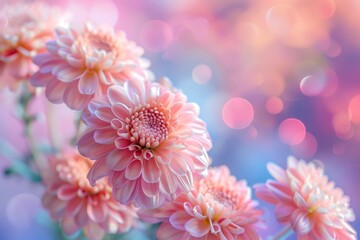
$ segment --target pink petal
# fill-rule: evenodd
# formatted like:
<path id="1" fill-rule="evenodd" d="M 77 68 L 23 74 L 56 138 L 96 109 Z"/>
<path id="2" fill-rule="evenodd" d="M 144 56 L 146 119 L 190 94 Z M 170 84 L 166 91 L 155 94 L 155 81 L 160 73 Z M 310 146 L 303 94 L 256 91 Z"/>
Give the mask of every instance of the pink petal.
<path id="1" fill-rule="evenodd" d="M 105 233 L 103 229 L 97 224 L 93 222 L 89 222 L 84 228 L 83 230 L 86 237 L 90 240 L 97 240 L 102 239 Z"/>
<path id="2" fill-rule="evenodd" d="M 185 231 L 185 224 L 191 217 L 186 212 L 182 211 L 177 211 L 170 216 L 169 221 L 174 228 Z"/>
<path id="3" fill-rule="evenodd" d="M 73 186 L 69 185 L 62 185 L 58 190 L 57 195 L 60 200 L 68 201 L 69 200 L 77 196 L 77 188 Z"/>
<path id="4" fill-rule="evenodd" d="M 184 156 L 174 155 L 174 156 L 169 165 L 170 170 L 175 174 L 177 175 L 184 176 L 187 172 L 191 171 L 186 163 L 186 158 L 189 156 Z"/>
<path id="5" fill-rule="evenodd" d="M 64 216 L 67 202 L 56 199 L 54 199 L 53 202 L 51 202 L 49 206 L 49 210 L 51 217 L 52 217 L 57 220 L 63 216 Z"/>
<path id="6" fill-rule="evenodd" d="M 62 63 L 62 64 L 57 65 L 53 68 L 52 72 L 55 77 L 61 81 L 65 83 L 69 83 L 74 81 L 78 79 L 83 74 L 83 70 L 71 67 L 70 65 Z"/>
<path id="7" fill-rule="evenodd" d="M 188 233 L 195 237 L 201 237 L 207 234 L 210 230 L 209 223 L 204 220 L 200 220 L 196 218 L 192 218 L 185 223 L 185 228 Z"/>
<path id="8" fill-rule="evenodd" d="M 299 192 L 295 192 L 294 199 L 295 204 L 299 207 L 302 208 L 307 208 L 309 207 L 307 203 L 304 199 Z"/>
<path id="9" fill-rule="evenodd" d="M 296 233 L 301 235 L 309 233 L 312 229 L 313 228 L 313 224 L 308 216 L 308 212 L 304 210 L 298 209 L 296 209 L 292 214 L 290 219 L 291 225 L 293 229 Z"/>
<path id="10" fill-rule="evenodd" d="M 40 66 L 47 63 L 48 62 L 53 61 L 55 59 L 54 56 L 53 56 L 48 53 L 42 53 L 37 55 L 33 58 L 33 62 L 37 65 Z"/>
<path id="11" fill-rule="evenodd" d="M 46 86 L 50 81 L 54 79 L 54 77 L 50 74 L 44 74 L 39 72 L 35 72 L 30 78 L 30 83 L 34 86 L 39 87 Z"/>
<path id="12" fill-rule="evenodd" d="M 69 214 L 70 216 L 74 216 L 78 213 L 85 203 L 85 202 L 84 198 L 76 197 L 78 198 L 74 198 L 69 201 L 66 210 L 68 215 Z"/>
<path id="13" fill-rule="evenodd" d="M 245 229 L 240 226 L 239 226 L 234 223 L 230 223 L 227 227 L 232 233 L 237 235 L 241 234 L 245 232 Z"/>
<path id="14" fill-rule="evenodd" d="M 95 222 L 99 223 L 105 221 L 105 220 L 107 216 L 107 209 L 105 205 L 99 202 L 96 204 L 88 203 L 87 206 L 87 212 L 90 219 Z"/>
<path id="15" fill-rule="evenodd" d="M 125 169 L 131 161 L 133 158 L 133 153 L 126 149 L 124 150 L 114 150 L 109 153 L 106 157 L 106 165 L 107 165 L 109 169 L 111 169 L 115 171 L 121 171 Z"/>
<path id="16" fill-rule="evenodd" d="M 178 185 L 181 190 L 185 192 L 190 192 L 194 184 L 193 179 L 193 174 L 190 172 L 189 172 L 183 176 L 177 176 L 178 181 Z"/>
<path id="17" fill-rule="evenodd" d="M 145 181 L 149 183 L 154 183 L 159 181 L 161 173 L 157 163 L 154 158 L 147 160 L 144 163 L 144 167 L 142 176 Z"/>
<path id="18" fill-rule="evenodd" d="M 9 71 L 11 75 L 16 77 L 17 78 L 21 78 L 19 79 L 25 78 L 29 75 L 30 77 L 31 73 L 29 72 L 30 68 L 30 64 L 32 64 L 31 60 L 30 60 L 19 58 L 17 61 L 12 64 L 8 65 L 9 67 Z"/>
<path id="19" fill-rule="evenodd" d="M 68 87 L 68 85 L 57 80 L 53 79 L 54 80 L 49 81 L 46 87 L 45 94 L 48 100 L 53 103 L 62 103 L 63 101 L 63 97 L 67 87 Z"/>
<path id="20" fill-rule="evenodd" d="M 113 145 L 112 144 L 106 145 L 100 144 L 95 142 L 94 137 L 94 131 L 91 131 L 82 136 L 78 142 L 78 150 L 81 154 L 82 155 L 92 159 L 98 159 L 102 157 L 114 149 Z"/>
<path id="21" fill-rule="evenodd" d="M 154 153 L 154 157 L 158 162 L 162 164 L 166 164 L 170 163 L 170 162 L 173 157 L 173 152 L 172 154 L 171 150 L 166 149 L 162 148 L 164 149 L 159 150 Z"/>
<path id="22" fill-rule="evenodd" d="M 125 149 L 129 147 L 130 144 L 131 146 L 132 142 L 130 140 L 122 138 L 120 138 L 120 137 L 116 139 L 115 142 L 115 146 L 119 149 Z"/>
<path id="23" fill-rule="evenodd" d="M 76 223 L 79 227 L 80 228 L 84 227 L 87 223 L 88 223 L 89 219 L 87 212 L 87 208 L 86 204 L 82 204 L 82 206 L 78 213 L 75 215 L 74 216 L 75 221 Z"/>
<path id="24" fill-rule="evenodd" d="M 134 160 L 130 162 L 130 163 L 127 167 L 125 171 L 125 177 L 130 180 L 134 180 L 138 178 L 140 175 L 142 171 L 142 162 L 139 160 L 135 160 L 134 158 Z"/>
<path id="25" fill-rule="evenodd" d="M 128 92 L 131 99 L 139 99 L 140 102 L 138 103 L 145 103 L 145 87 L 144 89 L 146 82 L 144 85 L 144 81 L 143 81 L 136 79 L 132 79 L 126 82 L 128 88 Z"/>
<path id="26" fill-rule="evenodd" d="M 108 123 L 110 123 L 115 117 L 110 107 L 100 107 L 96 109 L 95 112 L 96 117 L 97 117 L 102 120 Z"/>
<path id="27" fill-rule="evenodd" d="M 104 160 L 97 160 L 93 166 L 91 168 L 88 173 L 87 177 L 91 185 L 94 186 L 96 183 L 96 181 L 108 175 L 110 170 L 107 167 Z"/>
<path id="28" fill-rule="evenodd" d="M 112 105 L 112 112 L 119 118 L 123 120 L 124 120 L 128 117 L 131 116 L 131 112 L 130 110 L 127 106 L 122 103 L 116 103 Z"/>
<path id="29" fill-rule="evenodd" d="M 272 180 L 268 180 L 266 183 L 266 185 L 275 198 L 281 201 L 289 202 L 289 203 L 293 202 L 293 198 L 292 196 L 293 194 L 287 185 Z"/>
<path id="30" fill-rule="evenodd" d="M 155 195 L 159 194 L 159 182 L 151 183 L 145 182 L 143 178 L 141 181 L 141 186 L 143 191 L 145 195 L 149 197 L 153 197 Z"/>
<path id="31" fill-rule="evenodd" d="M 79 230 L 78 226 L 76 224 L 75 220 L 73 218 L 69 217 L 66 217 L 61 220 L 61 225 L 66 235 L 70 236 L 72 235 Z"/>
<path id="32" fill-rule="evenodd" d="M 131 103 L 130 98 L 126 90 L 122 86 L 118 85 L 114 85 L 108 88 L 107 95 L 110 102 L 113 105 L 117 103 L 122 103 L 126 105 L 126 106 L 130 106 L 132 105 L 132 101 Z"/>
<path id="33" fill-rule="evenodd" d="M 53 55 L 57 56 L 59 48 L 56 42 L 57 41 L 50 41 L 46 43 L 46 48 L 50 54 L 51 53 Z"/>
<path id="34" fill-rule="evenodd" d="M 78 89 L 81 94 L 91 95 L 95 93 L 98 87 L 99 83 L 98 75 L 94 72 L 93 71 L 89 71 L 81 77 L 79 81 Z"/>
<path id="35" fill-rule="evenodd" d="M 165 192 L 168 194 L 175 193 L 175 192 L 177 188 L 177 183 L 176 178 L 166 166 L 164 166 L 163 168 L 162 166 L 161 173 L 162 173 L 160 179 L 160 187 L 161 191 Z"/>
<path id="36" fill-rule="evenodd" d="M 278 222 L 284 224 L 289 222 L 291 215 L 294 211 L 296 209 L 292 206 L 281 204 L 277 204 L 275 210 L 276 220 L 277 218 Z"/>
<path id="37" fill-rule="evenodd" d="M 256 197 L 257 197 L 262 200 L 273 204 L 276 204 L 278 201 L 273 195 L 267 187 L 266 185 L 262 184 L 256 184 L 258 185 L 254 185 L 255 193 Z"/>
<path id="38" fill-rule="evenodd" d="M 171 226 L 171 224 L 167 223 L 162 223 L 159 228 L 157 232 L 157 236 L 159 240 L 167 240 L 174 239 L 181 240 L 186 239 L 188 238 L 184 237 L 186 234 L 186 232 L 179 230 L 178 230 Z"/>
<path id="39" fill-rule="evenodd" d="M 64 101 L 68 107 L 69 107 L 74 110 L 81 110 L 85 108 L 93 97 L 93 95 L 84 95 L 80 93 L 79 93 L 77 84 L 78 84 L 77 80 L 69 85 L 68 86 L 64 94 Z"/>
<path id="40" fill-rule="evenodd" d="M 111 171 L 109 174 L 109 179 L 113 187 L 113 188 L 117 188 L 120 189 L 123 185 L 127 183 L 128 181 L 125 177 L 125 171 Z"/>
<path id="41" fill-rule="evenodd" d="M 107 128 L 105 128 L 97 130 L 94 131 L 94 139 L 97 143 L 102 144 L 109 144 L 114 143 L 115 139 L 116 139 L 117 135 L 116 131 L 113 128 L 109 127 Z"/>
<path id="42" fill-rule="evenodd" d="M 84 66 L 84 62 L 83 59 L 79 59 L 71 55 L 67 55 L 66 58 L 67 62 L 73 67 L 78 68 L 82 68 Z"/>
<path id="43" fill-rule="evenodd" d="M 158 194 L 151 197 L 149 197 L 143 193 L 141 192 L 139 192 L 139 194 L 136 200 L 136 205 L 140 208 L 147 208 L 152 209 L 157 208 L 163 204 L 165 200 L 165 198 L 163 194 Z"/>
<path id="44" fill-rule="evenodd" d="M 277 165 L 273 163 L 268 163 L 267 166 L 267 168 L 271 175 L 277 180 L 284 183 L 288 182 L 288 178 L 284 169 L 283 169 Z"/>
<path id="45" fill-rule="evenodd" d="M 116 200 L 120 202 L 122 204 L 128 204 L 134 201 L 138 195 L 138 191 L 139 189 L 137 185 L 139 184 L 139 181 L 135 180 L 133 181 L 128 180 L 121 188 L 116 188 L 112 189 L 114 190 L 113 194 Z"/>

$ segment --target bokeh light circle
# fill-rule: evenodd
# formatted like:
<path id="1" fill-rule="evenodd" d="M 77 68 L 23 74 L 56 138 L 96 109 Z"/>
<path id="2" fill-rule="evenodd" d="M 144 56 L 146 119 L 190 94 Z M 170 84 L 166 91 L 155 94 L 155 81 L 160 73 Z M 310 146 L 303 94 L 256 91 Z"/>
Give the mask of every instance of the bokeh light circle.
<path id="1" fill-rule="evenodd" d="M 100 25 L 111 26 L 115 26 L 118 20 L 118 12 L 117 7 L 114 2 L 106 0 L 101 0 L 103 1 L 97 1 L 91 9 L 90 12 L 90 19 L 94 22 Z"/>
<path id="2" fill-rule="evenodd" d="M 299 119 L 293 118 L 289 118 L 287 119 L 286 119 L 279 125 L 278 132 L 280 138 L 284 143 L 292 146 L 295 145 L 300 144 L 304 139 L 306 135 L 306 130 L 305 126 Z"/>
<path id="3" fill-rule="evenodd" d="M 163 21 L 157 20 L 152 20 L 145 24 L 145 25 L 142 31 L 142 42 L 145 48 L 150 51 L 154 52 L 158 52 L 163 50 L 167 48 L 172 42 L 174 37 L 172 28 L 169 24 Z"/>
<path id="4" fill-rule="evenodd" d="M 307 132 L 304 139 L 301 143 L 292 146 L 292 150 L 295 156 L 300 158 L 309 159 L 313 157 L 317 151 L 318 143 L 316 139 L 312 133 Z"/>
<path id="5" fill-rule="evenodd" d="M 266 110 L 271 114 L 278 114 L 282 111 L 284 106 L 283 102 L 280 98 L 276 97 L 271 97 L 267 100 L 266 105 Z"/>
<path id="6" fill-rule="evenodd" d="M 249 126 L 253 120 L 254 116 L 254 110 L 252 105 L 250 102 L 243 98 L 230 98 L 224 105 L 222 110 L 222 114 L 223 120 L 228 127 L 236 129 L 241 129 L 245 128 Z"/>
<path id="7" fill-rule="evenodd" d="M 32 194 L 26 193 L 22 193 L 13 197 L 8 203 L 6 207 L 6 215 L 9 221 L 14 227 L 19 228 L 25 229 L 30 227 L 36 214 L 38 210 L 41 206 L 41 202 L 39 198 Z"/>
<path id="8" fill-rule="evenodd" d="M 192 72 L 192 77 L 195 82 L 199 84 L 204 84 L 208 82 L 209 82 L 212 76 L 212 72 L 211 68 L 208 65 L 202 64 L 195 66 Z"/>
<path id="9" fill-rule="evenodd" d="M 350 101 L 348 108 L 348 113 L 350 121 L 354 123 L 355 124 L 360 124 L 360 94 L 354 96 Z"/>
<path id="10" fill-rule="evenodd" d="M 266 18 L 266 22 L 269 28 L 274 32 L 281 35 L 285 35 L 289 34 L 293 31 L 294 27 L 297 23 L 298 19 L 298 15 L 297 10 L 292 7 L 284 4 L 280 4 L 270 8 L 267 12 Z"/>
<path id="11" fill-rule="evenodd" d="M 300 85 L 300 89 L 303 94 L 307 96 L 316 96 L 320 94 L 324 88 L 326 83 L 326 79 L 324 75 L 322 76 L 308 75 L 302 79 Z"/>

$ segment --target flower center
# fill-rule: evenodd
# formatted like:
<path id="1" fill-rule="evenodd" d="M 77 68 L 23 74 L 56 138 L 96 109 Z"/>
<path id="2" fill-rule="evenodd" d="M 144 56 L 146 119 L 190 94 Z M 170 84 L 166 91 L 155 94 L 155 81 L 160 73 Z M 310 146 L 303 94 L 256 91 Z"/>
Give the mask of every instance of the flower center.
<path id="1" fill-rule="evenodd" d="M 130 140 L 137 143 L 141 146 L 147 148 L 156 148 L 162 142 L 167 139 L 168 135 L 168 115 L 164 109 L 160 106 L 151 106 L 149 103 L 145 106 L 140 108 L 133 113 L 132 116 L 126 119 L 127 123 L 128 123 L 127 128 L 129 132 L 130 136 Z"/>
<path id="2" fill-rule="evenodd" d="M 237 198 L 233 193 L 229 191 L 225 191 L 213 190 L 214 191 L 207 193 L 210 194 L 213 199 L 227 208 L 235 209 L 237 205 Z"/>
<path id="3" fill-rule="evenodd" d="M 103 51 L 107 52 L 107 53 L 112 51 L 112 48 L 109 43 L 106 42 L 106 39 L 101 38 L 100 36 L 94 35 L 92 36 L 90 36 L 89 40 L 91 47 L 95 50 L 99 51 L 103 50 Z"/>
<path id="4" fill-rule="evenodd" d="M 74 156 L 73 160 L 69 162 L 67 161 L 63 163 L 59 163 L 56 167 L 57 172 L 60 179 L 72 185 L 77 185 L 79 189 L 78 196 L 83 197 L 90 195 L 96 195 L 102 192 L 103 193 L 111 192 L 110 186 L 104 181 L 98 181 L 96 186 L 91 186 L 86 178 L 86 174 L 89 170 L 92 164 L 88 159 L 83 158 L 79 156 Z"/>
<path id="5" fill-rule="evenodd" d="M 107 53 L 114 52 L 114 49 L 116 49 L 115 44 L 116 46 L 116 41 L 110 34 L 106 34 L 105 32 L 96 31 L 92 32 L 91 31 L 87 31 L 84 35 L 79 37 L 76 41 L 75 44 L 78 48 L 86 50 L 85 51 L 87 56 L 98 56 L 99 52 L 104 51 Z"/>

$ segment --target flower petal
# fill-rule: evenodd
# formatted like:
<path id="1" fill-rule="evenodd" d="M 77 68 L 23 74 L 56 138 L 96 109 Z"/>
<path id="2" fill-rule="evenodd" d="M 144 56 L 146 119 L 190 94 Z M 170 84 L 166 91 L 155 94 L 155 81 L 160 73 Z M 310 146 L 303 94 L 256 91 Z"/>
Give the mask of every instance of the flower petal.
<path id="1" fill-rule="evenodd" d="M 142 162 L 139 160 L 135 160 L 134 158 L 134 160 L 130 162 L 130 163 L 127 167 L 125 171 L 125 177 L 130 180 L 134 180 L 138 178 L 141 174 L 142 170 Z"/>
<path id="2" fill-rule="evenodd" d="M 107 167 L 104 160 L 97 160 L 91 168 L 88 173 L 87 177 L 91 185 L 94 186 L 96 183 L 96 181 L 108 175 L 110 170 Z"/>
<path id="3" fill-rule="evenodd" d="M 122 150 L 114 150 L 109 153 L 106 157 L 106 165 L 107 165 L 109 169 L 116 171 L 121 171 L 125 169 L 131 161 L 133 158 L 133 153 L 129 151 L 126 149 Z"/>
<path id="4" fill-rule="evenodd" d="M 79 82 L 78 89 L 81 94 L 90 95 L 95 94 L 99 84 L 99 79 L 97 74 L 95 73 L 97 72 L 89 71 L 83 75 L 80 79 Z"/>
<path id="5" fill-rule="evenodd" d="M 161 173 L 157 163 L 154 158 L 147 160 L 144 163 L 144 167 L 142 176 L 145 181 L 149 183 L 154 183 L 159 181 Z"/>
<path id="6" fill-rule="evenodd" d="M 99 223 L 104 222 L 107 216 L 107 210 L 105 205 L 98 202 L 97 203 L 97 204 L 88 203 L 87 206 L 87 212 L 90 219 L 95 222 Z"/>
<path id="7" fill-rule="evenodd" d="M 207 234 L 210 230 L 209 223 L 205 220 L 200 220 L 196 218 L 192 218 L 186 222 L 184 228 L 185 226 L 185 230 L 191 235 L 195 237 L 201 237 Z"/>
<path id="8" fill-rule="evenodd" d="M 290 220 L 291 225 L 293 229 L 297 234 L 301 235 L 309 233 L 312 229 L 313 228 L 313 224 L 308 216 L 308 212 L 301 209 L 296 209 L 292 214 Z"/>

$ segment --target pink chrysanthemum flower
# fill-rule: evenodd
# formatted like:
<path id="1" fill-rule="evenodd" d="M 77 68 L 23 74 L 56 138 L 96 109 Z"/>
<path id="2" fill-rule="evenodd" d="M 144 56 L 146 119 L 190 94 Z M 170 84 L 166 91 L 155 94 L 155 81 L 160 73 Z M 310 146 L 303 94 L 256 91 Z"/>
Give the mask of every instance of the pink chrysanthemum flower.
<path id="1" fill-rule="evenodd" d="M 209 169 L 209 173 L 206 178 L 196 182 L 194 189 L 189 193 L 182 193 L 174 201 L 165 203 L 159 209 L 143 210 L 140 213 L 144 219 L 153 222 L 157 220 L 163 222 L 160 227 L 157 233 L 159 240 L 176 240 L 180 239 L 203 240 L 233 239 L 244 240 L 253 240 L 260 239 L 257 233 L 258 228 L 262 226 L 260 218 L 263 212 L 255 208 L 256 204 L 251 198 L 251 191 L 244 180 L 236 182 L 236 178 L 230 174 L 229 169 L 225 166 L 221 166 Z"/>
<path id="2" fill-rule="evenodd" d="M 108 87 L 113 84 L 126 82 L 129 78 L 142 78 L 150 74 L 145 68 L 149 65 L 147 61 L 141 57 L 143 53 L 143 49 L 135 45 L 135 43 L 127 40 L 124 32 L 119 32 L 115 33 L 112 29 L 97 28 L 87 25 L 82 29 L 78 30 L 74 28 L 63 28 L 59 27 L 55 29 L 55 36 L 56 40 L 49 42 L 46 46 L 48 53 L 41 54 L 35 57 L 34 62 L 41 68 L 31 77 L 31 83 L 35 86 L 46 86 L 46 97 L 53 103 L 64 103 L 73 109 L 80 110 L 86 107 L 89 102 L 94 96 L 105 94 Z"/>
<path id="3" fill-rule="evenodd" d="M 193 185 L 193 175 L 200 174 L 207 170 L 209 163 L 207 152 L 211 147 L 209 136 L 204 122 L 198 117 L 199 113 L 198 106 L 187 102 L 186 96 L 179 92 L 173 92 L 155 82 L 130 80 L 122 86 L 116 85 L 109 88 L 106 97 L 99 99 L 95 99 L 90 103 L 88 108 L 83 114 L 83 120 L 89 126 L 89 131 L 79 140 L 78 145 L 80 153 L 96 161 L 88 175 L 90 181 L 93 185 L 96 180 L 104 176 L 108 175 L 112 184 L 115 198 L 123 204 L 134 202 L 141 208 L 156 208 L 169 196 L 174 196 L 179 192 L 184 191 L 189 192 Z"/>
<path id="4" fill-rule="evenodd" d="M 97 182 L 96 186 L 90 186 L 86 178 L 86 175 L 90 168 L 93 162 L 77 153 L 64 153 L 58 157 L 53 157 L 49 159 L 49 169 L 43 173 L 46 190 L 43 200 L 44 207 L 49 210 L 51 217 L 60 222 L 66 234 L 71 235 L 81 229 L 83 229 L 85 235 L 90 239 L 102 239 L 105 233 L 109 233 L 126 232 L 133 226 L 137 217 L 137 210 L 135 207 L 122 205 L 113 198 L 111 187 L 106 179 Z"/>
<path id="5" fill-rule="evenodd" d="M 22 3 L 20 4 L 10 4 L 5 6 L 1 13 L 6 19 L 6 26 L 0 28 L 0 76 L 1 78 L 0 85 L 8 86 L 13 90 L 17 89 L 18 85 L 24 80 L 28 80 L 33 73 L 39 68 L 32 62 L 32 58 L 37 54 L 46 51 L 45 46 L 46 42 L 53 38 L 53 30 L 60 20 L 60 11 L 55 8 L 51 8 L 41 3 L 27 4 Z"/>
<path id="6" fill-rule="evenodd" d="M 266 184 L 256 186 L 256 196 L 263 200 L 276 205 L 275 212 L 278 222 L 284 224 L 290 225 L 293 230 L 297 235 L 298 239 L 315 240 L 321 239 L 326 240 L 334 239 L 345 240 L 357 240 L 355 231 L 347 222 L 354 221 L 355 217 L 353 210 L 349 207 L 349 197 L 345 196 L 340 188 L 336 188 L 334 182 L 329 182 L 322 167 L 318 167 L 313 163 L 307 163 L 302 160 L 299 161 L 292 157 L 288 157 L 288 169 L 283 169 L 272 163 L 268 164 L 268 169 L 275 180 L 268 180 Z"/>

